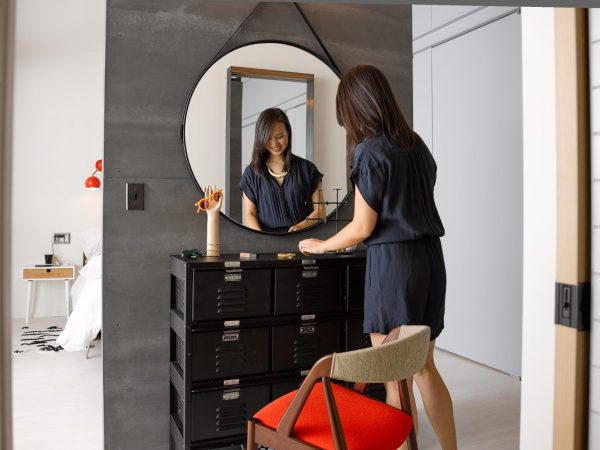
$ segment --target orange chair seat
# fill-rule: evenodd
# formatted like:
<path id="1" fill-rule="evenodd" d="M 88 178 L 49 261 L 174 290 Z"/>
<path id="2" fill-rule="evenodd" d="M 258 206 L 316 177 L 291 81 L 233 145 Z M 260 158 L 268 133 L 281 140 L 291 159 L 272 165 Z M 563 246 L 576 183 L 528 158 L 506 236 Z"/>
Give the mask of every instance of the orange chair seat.
<path id="1" fill-rule="evenodd" d="M 343 430 L 349 450 L 396 450 L 406 440 L 412 425 L 411 417 L 400 410 L 362 395 L 348 388 L 332 383 L 332 388 L 339 413 Z M 317 383 L 313 388 L 293 430 L 293 437 L 317 447 L 328 450 L 335 448 L 331 431 L 322 383 Z M 293 391 L 275 400 L 256 413 L 254 417 L 262 424 L 272 429 L 276 429 L 282 417 L 295 395 L 297 391 Z"/>

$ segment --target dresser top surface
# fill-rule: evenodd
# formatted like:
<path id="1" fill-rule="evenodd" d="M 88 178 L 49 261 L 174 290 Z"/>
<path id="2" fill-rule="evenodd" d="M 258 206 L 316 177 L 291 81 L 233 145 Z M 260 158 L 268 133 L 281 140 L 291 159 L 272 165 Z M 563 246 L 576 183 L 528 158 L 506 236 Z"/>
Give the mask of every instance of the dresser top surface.
<path id="1" fill-rule="evenodd" d="M 277 253 L 259 253 L 256 258 L 250 258 L 242 257 L 238 254 L 227 254 L 216 257 L 205 257 L 189 258 L 176 255 L 171 256 L 172 263 L 182 264 L 189 268 L 228 267 L 250 267 L 271 266 L 275 265 L 279 267 L 306 265 L 317 265 L 320 263 L 327 263 L 329 264 L 338 262 L 341 264 L 353 263 L 366 260 L 366 251 L 362 250 L 358 250 L 351 253 L 329 253 L 322 255 L 304 255 L 298 252 L 294 252 L 294 256 L 290 258 L 278 258 Z"/>

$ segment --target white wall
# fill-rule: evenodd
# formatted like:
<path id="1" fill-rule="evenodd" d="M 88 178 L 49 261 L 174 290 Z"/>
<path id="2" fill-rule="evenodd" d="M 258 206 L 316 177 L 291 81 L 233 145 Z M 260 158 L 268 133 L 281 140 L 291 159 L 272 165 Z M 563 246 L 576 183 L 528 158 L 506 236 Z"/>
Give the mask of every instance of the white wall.
<path id="1" fill-rule="evenodd" d="M 556 155 L 554 13 L 553 8 L 522 8 L 523 107 L 524 199 L 524 257 L 522 363 L 520 449 L 552 450 L 555 334 L 554 315 L 554 288 L 556 269 Z"/>
<path id="2" fill-rule="evenodd" d="M 591 348 L 590 389 L 589 449 L 600 448 L 600 9 L 590 9 L 589 26 L 590 35 L 591 101 L 592 125 L 591 151 L 592 165 L 591 173 L 592 183 L 592 296 Z"/>
<path id="3" fill-rule="evenodd" d="M 436 186 L 436 202 L 447 233 L 442 239 L 448 278 L 445 321 L 446 328 L 436 343 L 439 347 L 511 374 L 520 375 L 522 284 L 522 153 L 520 19 L 516 8 L 488 7 L 414 6 L 413 49 L 414 125 L 432 151 L 438 166 L 438 180 Z"/>
<path id="4" fill-rule="evenodd" d="M 51 233 L 56 232 L 70 232 L 72 244 L 54 246 L 55 256 L 82 266 L 82 249 L 78 242 L 78 234 L 89 227 L 102 227 L 102 190 L 86 192 L 83 182 L 93 172 L 95 161 L 103 156 L 105 26 L 106 16 L 106 0 L 18 0 L 16 7 L 16 27 L 13 122 L 12 175 L 12 236 L 11 287 L 13 317 L 25 317 L 26 283 L 21 280 L 21 266 L 43 262 L 43 254 L 51 252 Z M 44 282 L 39 284 L 35 314 L 39 316 L 65 315 L 63 283 Z"/>

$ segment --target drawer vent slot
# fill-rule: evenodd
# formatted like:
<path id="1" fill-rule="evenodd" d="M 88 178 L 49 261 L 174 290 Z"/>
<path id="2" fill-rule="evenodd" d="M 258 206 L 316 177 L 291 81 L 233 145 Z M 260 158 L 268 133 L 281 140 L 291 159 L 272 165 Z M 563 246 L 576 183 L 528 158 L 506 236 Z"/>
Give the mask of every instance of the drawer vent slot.
<path id="1" fill-rule="evenodd" d="M 182 339 L 178 336 L 176 336 L 176 360 L 179 365 L 182 369 L 183 371 L 185 368 L 185 354 L 184 343 Z"/>
<path id="2" fill-rule="evenodd" d="M 183 280 L 176 278 L 175 284 L 176 304 L 177 309 L 182 312 L 185 312 L 185 284 Z"/>
<path id="3" fill-rule="evenodd" d="M 247 418 L 247 408 L 245 403 L 239 403 L 229 406 L 230 405 L 221 406 L 216 409 L 216 414 L 215 419 L 216 429 L 218 432 L 232 430 L 245 427 Z"/>

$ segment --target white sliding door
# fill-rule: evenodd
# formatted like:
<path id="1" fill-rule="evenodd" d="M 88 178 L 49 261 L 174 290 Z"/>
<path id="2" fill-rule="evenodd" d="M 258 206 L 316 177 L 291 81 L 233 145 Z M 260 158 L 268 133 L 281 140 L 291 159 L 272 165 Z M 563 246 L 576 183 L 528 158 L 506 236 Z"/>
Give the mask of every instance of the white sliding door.
<path id="1" fill-rule="evenodd" d="M 448 277 L 446 308 L 446 328 L 437 342 L 440 347 L 510 374 L 521 375 L 523 223 L 522 100 L 521 83 L 521 23 L 519 14 L 512 14 L 431 48 L 432 134 L 432 149 L 438 165 L 438 181 L 436 187 L 436 200 L 446 231 L 443 241 Z"/>

